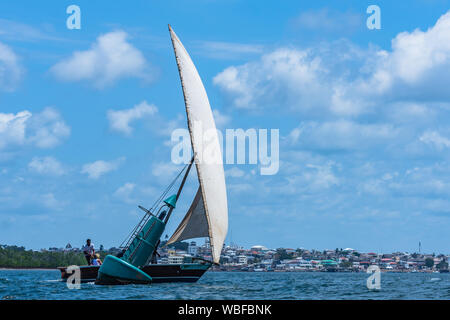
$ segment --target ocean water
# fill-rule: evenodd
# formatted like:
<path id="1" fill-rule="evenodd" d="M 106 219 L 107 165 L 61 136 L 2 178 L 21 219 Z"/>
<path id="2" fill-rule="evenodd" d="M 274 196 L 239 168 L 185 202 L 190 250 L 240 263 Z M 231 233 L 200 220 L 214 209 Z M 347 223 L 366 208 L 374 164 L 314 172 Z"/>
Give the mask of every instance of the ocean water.
<path id="1" fill-rule="evenodd" d="M 196 283 L 174 283 L 143 285 L 111 286 L 98 286 L 92 283 L 81 284 L 81 289 L 68 289 L 66 283 L 59 280 L 60 274 L 58 270 L 0 270 L 0 299 L 45 299 L 49 300 L 72 299 L 290 299 L 440 299 L 450 300 L 450 274 L 430 273 L 381 273 L 381 289 L 377 291 L 369 291 L 366 286 L 366 280 L 369 275 L 364 273 L 303 273 L 299 272 L 291 273 L 271 272 L 267 273 L 251 272 L 208 272 Z"/>

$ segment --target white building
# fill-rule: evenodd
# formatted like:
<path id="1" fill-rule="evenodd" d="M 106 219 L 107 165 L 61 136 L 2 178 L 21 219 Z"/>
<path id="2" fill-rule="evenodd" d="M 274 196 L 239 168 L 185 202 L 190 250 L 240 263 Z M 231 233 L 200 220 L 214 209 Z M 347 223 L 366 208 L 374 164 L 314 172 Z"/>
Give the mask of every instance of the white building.
<path id="1" fill-rule="evenodd" d="M 191 241 L 189 245 L 188 246 L 188 251 L 187 249 L 188 254 L 190 254 L 192 256 L 196 256 L 198 252 L 198 248 L 195 241 Z"/>
<path id="2" fill-rule="evenodd" d="M 171 264 L 182 264 L 184 260 L 184 256 L 174 255 L 170 255 L 168 258 L 168 263 Z"/>
<path id="3" fill-rule="evenodd" d="M 238 263 L 241 264 L 246 264 L 248 263 L 248 259 L 247 256 L 243 255 L 241 255 L 237 257 L 238 259 Z"/>
<path id="4" fill-rule="evenodd" d="M 268 248 L 264 246 L 260 245 L 254 245 L 256 246 L 252 246 L 251 249 L 253 251 L 268 251 Z"/>

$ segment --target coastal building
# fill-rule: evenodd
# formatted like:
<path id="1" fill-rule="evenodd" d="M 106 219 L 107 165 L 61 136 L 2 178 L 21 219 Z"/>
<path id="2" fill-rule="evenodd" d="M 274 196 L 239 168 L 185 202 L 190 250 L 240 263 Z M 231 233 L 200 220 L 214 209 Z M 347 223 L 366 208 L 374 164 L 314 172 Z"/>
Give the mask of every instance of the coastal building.
<path id="1" fill-rule="evenodd" d="M 264 246 L 260 245 L 256 245 L 251 247 L 251 251 L 261 252 L 266 251 L 268 251 L 268 248 Z"/>
<path id="2" fill-rule="evenodd" d="M 248 263 L 248 259 L 247 256 L 243 255 L 241 255 L 237 257 L 238 261 L 238 264 L 246 264 Z"/>
<path id="3" fill-rule="evenodd" d="M 168 263 L 171 264 L 182 264 L 184 260 L 184 256 L 178 255 L 170 255 L 168 258 Z"/>
<path id="4" fill-rule="evenodd" d="M 188 246 L 187 252 L 192 256 L 196 256 L 198 252 L 198 248 L 196 243 L 195 241 L 191 241 Z"/>
<path id="5" fill-rule="evenodd" d="M 274 250 L 262 245 L 255 245 L 248 249 L 235 245 L 222 248 L 220 271 L 276 271 L 297 272 L 320 271 L 342 271 L 363 272 L 371 265 L 378 265 L 383 272 L 423 272 L 440 271 L 450 258 L 447 254 L 432 254 L 397 252 L 390 253 L 360 252 L 350 248 L 331 250 L 309 250 L 302 248 L 295 249 L 289 248 L 278 248 Z M 177 247 L 185 250 L 170 248 L 163 246 L 157 250 L 160 255 L 157 259 L 159 264 L 181 264 L 188 257 L 198 256 L 206 260 L 211 260 L 211 251 L 209 242 L 199 246 L 194 240 Z M 81 249 L 74 248 L 69 242 L 65 247 L 61 248 L 52 247 L 47 250 L 42 248 L 41 252 L 77 252 Z M 105 250 L 107 254 L 116 254 L 122 251 L 118 247 Z M 433 262 L 433 267 L 429 268 L 430 258 Z M 0 249 L 17 247 L 1 246 Z"/>

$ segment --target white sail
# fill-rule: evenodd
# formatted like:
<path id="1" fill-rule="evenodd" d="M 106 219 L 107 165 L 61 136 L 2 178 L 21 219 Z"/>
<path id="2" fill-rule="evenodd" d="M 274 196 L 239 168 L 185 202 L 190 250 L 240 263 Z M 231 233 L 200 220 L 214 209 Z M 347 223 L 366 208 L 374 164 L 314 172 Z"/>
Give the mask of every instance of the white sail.
<path id="1" fill-rule="evenodd" d="M 212 252 L 213 262 L 219 263 L 220 255 L 227 232 L 228 226 L 228 213 L 226 189 L 221 150 L 214 119 L 206 92 L 200 77 L 188 53 L 170 26 L 169 27 L 170 32 L 182 85 L 192 146 L 195 156 L 195 162 L 200 186 L 199 192 L 185 218 L 177 229 L 178 236 L 172 236 L 171 243 L 186 238 L 182 235 L 195 234 L 202 234 L 204 226 L 199 216 L 203 215 L 206 219 Z M 200 200 L 203 205 L 199 207 Z"/>

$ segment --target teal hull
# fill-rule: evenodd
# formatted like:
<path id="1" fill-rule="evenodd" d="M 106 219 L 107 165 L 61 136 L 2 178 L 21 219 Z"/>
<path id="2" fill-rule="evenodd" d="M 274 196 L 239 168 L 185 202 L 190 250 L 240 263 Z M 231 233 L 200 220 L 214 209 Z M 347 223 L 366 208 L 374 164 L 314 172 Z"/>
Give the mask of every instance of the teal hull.
<path id="1" fill-rule="evenodd" d="M 152 278 L 147 274 L 138 268 L 121 259 L 111 255 L 107 255 L 105 259 L 98 272 L 97 279 L 97 284 L 109 284 L 113 281 L 120 282 L 124 284 L 149 284 L 152 282 Z"/>

